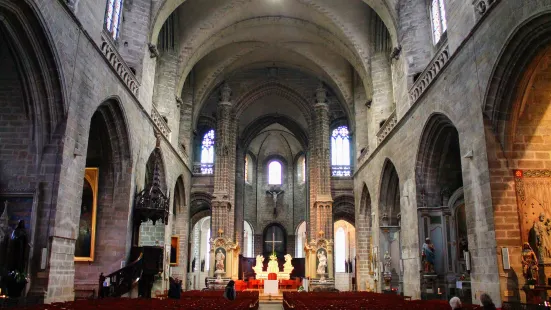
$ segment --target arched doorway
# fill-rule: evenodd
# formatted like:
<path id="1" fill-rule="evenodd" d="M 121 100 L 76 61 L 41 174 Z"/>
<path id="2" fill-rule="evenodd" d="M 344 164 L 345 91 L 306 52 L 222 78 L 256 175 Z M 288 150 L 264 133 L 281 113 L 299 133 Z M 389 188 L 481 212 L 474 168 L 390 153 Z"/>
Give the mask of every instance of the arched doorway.
<path id="1" fill-rule="evenodd" d="M 263 236 L 263 255 L 267 259 L 274 251 L 278 257 L 278 258 L 282 258 L 286 253 L 287 243 L 287 234 L 285 229 L 281 224 L 274 223 L 267 226 L 264 231 Z"/>
<path id="2" fill-rule="evenodd" d="M 381 182 L 379 206 L 380 210 L 379 230 L 379 250 L 377 254 L 380 262 L 384 262 L 382 270 L 379 270 L 379 283 L 384 283 L 383 276 L 385 272 L 390 273 L 392 277 L 390 285 L 393 288 L 397 288 L 399 292 L 403 292 L 403 272 L 401 267 L 401 259 L 402 255 L 401 250 L 400 204 L 400 182 L 398 174 L 393 163 L 387 159 L 384 166 Z M 390 261 L 385 261 L 385 255 L 390 257 Z M 385 288 L 383 284 L 382 289 L 391 289 Z"/>
<path id="3" fill-rule="evenodd" d="M 444 114 L 433 114 L 426 123 L 421 139 L 416 167 L 416 183 L 418 207 L 419 239 L 420 248 L 428 237 L 435 248 L 434 270 L 441 280 L 438 285 L 448 298 L 459 296 L 466 302 L 471 302 L 470 290 L 456 289 L 456 284 L 467 271 L 466 262 L 468 256 L 467 229 L 465 208 L 463 200 L 463 185 L 459 138 L 458 132 L 450 120 Z"/>

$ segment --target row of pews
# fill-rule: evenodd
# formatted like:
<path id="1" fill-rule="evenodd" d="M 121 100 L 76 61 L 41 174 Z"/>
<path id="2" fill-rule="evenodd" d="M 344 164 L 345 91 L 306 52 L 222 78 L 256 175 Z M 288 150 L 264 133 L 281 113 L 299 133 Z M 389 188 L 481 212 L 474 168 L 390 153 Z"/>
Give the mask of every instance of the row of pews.
<path id="1" fill-rule="evenodd" d="M 427 309 L 434 310 L 450 310 L 451 308 L 446 300 L 405 300 L 402 296 L 363 292 L 283 292 L 283 306 L 285 310 L 329 309 L 333 309 L 384 310 L 423 310 Z M 463 310 L 477 310 L 482 308 L 476 305 L 463 305 Z"/>
<path id="2" fill-rule="evenodd" d="M 257 310 L 259 306 L 259 292 L 238 292 L 236 300 L 232 301 L 224 299 L 222 291 L 187 291 L 182 293 L 180 300 L 170 299 L 159 299 L 155 298 L 151 299 L 137 298 L 133 299 L 127 298 L 111 298 L 88 300 L 77 300 L 73 302 L 57 303 L 39 305 L 21 308 L 27 310 L 110 310 L 117 309 L 115 310 L 166 309 L 223 310 L 231 309 L 244 310 Z"/>

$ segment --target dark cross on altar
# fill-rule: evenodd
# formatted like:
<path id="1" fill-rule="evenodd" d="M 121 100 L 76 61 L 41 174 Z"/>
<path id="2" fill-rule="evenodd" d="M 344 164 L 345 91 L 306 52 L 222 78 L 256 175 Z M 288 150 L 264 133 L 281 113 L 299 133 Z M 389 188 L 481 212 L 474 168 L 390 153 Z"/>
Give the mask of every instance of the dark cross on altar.
<path id="1" fill-rule="evenodd" d="M 272 195 L 272 197 L 274 201 L 274 212 L 273 214 L 275 218 L 277 214 L 276 212 L 277 202 L 278 196 L 284 192 L 283 190 L 277 189 L 273 189 L 271 190 L 267 190 L 266 193 Z"/>
<path id="2" fill-rule="evenodd" d="M 272 232 L 272 240 L 270 241 L 268 240 L 264 242 L 267 243 L 272 243 L 272 255 L 275 251 L 275 243 L 280 243 L 283 241 L 276 241 L 275 238 L 275 232 Z"/>

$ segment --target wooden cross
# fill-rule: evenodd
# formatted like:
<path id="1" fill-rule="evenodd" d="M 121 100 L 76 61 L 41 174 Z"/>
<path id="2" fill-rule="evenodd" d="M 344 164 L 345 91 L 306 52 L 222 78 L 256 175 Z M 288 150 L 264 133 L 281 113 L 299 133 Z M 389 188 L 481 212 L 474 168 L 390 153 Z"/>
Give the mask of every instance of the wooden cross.
<path id="1" fill-rule="evenodd" d="M 264 241 L 267 243 L 272 243 L 272 253 L 274 253 L 275 249 L 275 243 L 280 243 L 283 241 L 276 241 L 275 238 L 275 232 L 272 232 L 272 241 Z"/>

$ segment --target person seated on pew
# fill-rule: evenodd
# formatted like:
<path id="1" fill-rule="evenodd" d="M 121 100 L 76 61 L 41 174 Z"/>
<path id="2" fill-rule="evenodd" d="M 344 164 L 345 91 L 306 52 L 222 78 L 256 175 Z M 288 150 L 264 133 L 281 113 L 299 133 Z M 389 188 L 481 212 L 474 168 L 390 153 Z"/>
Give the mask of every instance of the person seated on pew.
<path id="1" fill-rule="evenodd" d="M 168 293 L 168 297 L 174 299 L 180 299 L 181 289 L 181 282 L 177 279 L 178 278 L 174 279 L 171 277 L 170 276 L 169 281 L 170 281 Z"/>
<path id="2" fill-rule="evenodd" d="M 225 289 L 224 296 L 223 294 L 224 298 L 225 298 L 229 300 L 235 300 L 236 298 L 236 293 L 235 286 L 234 288 L 235 282 L 232 280 L 230 280 L 227 285 Z"/>
<path id="3" fill-rule="evenodd" d="M 457 297 L 452 297 L 449 302 L 450 306 L 451 306 L 452 310 L 459 310 L 463 309 L 462 306 L 462 304 L 459 298 Z"/>
<path id="4" fill-rule="evenodd" d="M 496 308 L 491 298 L 488 294 L 484 293 L 480 295 L 480 300 L 482 304 L 484 310 L 496 310 Z"/>

